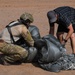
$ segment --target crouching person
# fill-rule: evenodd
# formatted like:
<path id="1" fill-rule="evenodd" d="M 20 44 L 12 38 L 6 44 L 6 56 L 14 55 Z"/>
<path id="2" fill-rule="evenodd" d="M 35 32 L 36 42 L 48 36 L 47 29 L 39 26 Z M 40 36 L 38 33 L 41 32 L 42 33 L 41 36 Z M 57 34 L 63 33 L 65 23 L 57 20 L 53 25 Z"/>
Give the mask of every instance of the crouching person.
<path id="1" fill-rule="evenodd" d="M 10 23 L 4 28 L 0 34 L 0 51 L 3 55 L 1 59 L 3 62 L 2 64 L 7 65 L 9 63 L 10 64 L 11 62 L 11 64 L 21 60 L 25 60 L 26 59 L 28 55 L 28 51 L 24 48 L 20 46 L 15 44 L 17 40 L 18 41 L 22 36 L 24 38 L 25 42 L 27 42 L 30 47 L 33 47 L 34 45 L 34 41 L 28 29 L 28 27 L 33 21 L 33 16 L 32 15 L 28 13 L 25 13 L 20 16 L 20 19 L 17 20 Z"/>

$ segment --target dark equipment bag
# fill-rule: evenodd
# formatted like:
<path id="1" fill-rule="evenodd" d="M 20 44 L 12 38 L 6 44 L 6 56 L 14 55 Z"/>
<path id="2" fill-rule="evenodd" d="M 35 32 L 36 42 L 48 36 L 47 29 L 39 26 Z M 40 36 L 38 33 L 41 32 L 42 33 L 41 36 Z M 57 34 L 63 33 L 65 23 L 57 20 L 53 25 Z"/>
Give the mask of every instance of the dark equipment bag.
<path id="1" fill-rule="evenodd" d="M 53 35 L 49 34 L 50 35 L 47 35 L 43 37 L 42 36 L 42 41 L 39 42 L 43 42 L 43 46 L 42 46 L 40 51 L 39 52 L 40 56 L 39 54 L 40 58 L 39 56 L 39 61 L 40 63 L 44 63 L 53 62 L 60 58 L 64 53 L 66 50 L 60 43 Z M 37 45 L 39 45 L 38 42 Z"/>

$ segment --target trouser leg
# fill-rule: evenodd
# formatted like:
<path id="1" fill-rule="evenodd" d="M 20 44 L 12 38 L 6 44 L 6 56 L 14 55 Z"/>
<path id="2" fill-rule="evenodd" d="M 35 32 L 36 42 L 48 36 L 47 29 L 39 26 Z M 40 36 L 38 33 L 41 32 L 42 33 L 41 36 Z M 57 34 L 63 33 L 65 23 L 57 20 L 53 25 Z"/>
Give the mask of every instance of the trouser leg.
<path id="1" fill-rule="evenodd" d="M 1 52 L 5 55 L 3 59 L 9 62 L 14 62 L 19 60 L 26 59 L 26 58 L 28 55 L 28 51 L 25 49 L 17 45 L 9 44 L 0 44 L 1 48 L 0 46 L 0 52 Z M 1 47 L 1 45 L 2 45 L 2 46 Z"/>

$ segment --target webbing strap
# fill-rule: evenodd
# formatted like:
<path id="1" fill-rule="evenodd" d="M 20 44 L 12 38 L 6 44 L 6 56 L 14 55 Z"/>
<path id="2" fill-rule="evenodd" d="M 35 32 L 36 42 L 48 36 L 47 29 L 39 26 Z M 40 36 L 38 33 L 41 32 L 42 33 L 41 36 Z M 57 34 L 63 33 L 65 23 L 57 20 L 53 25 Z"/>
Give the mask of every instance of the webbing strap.
<path id="1" fill-rule="evenodd" d="M 13 40 L 10 42 L 15 44 L 15 42 L 12 34 L 11 31 L 10 27 L 7 27 L 8 31 L 10 35 L 11 40 Z"/>
<path id="2" fill-rule="evenodd" d="M 21 25 L 22 23 L 13 21 L 13 22 L 6 26 L 7 29 L 7 28 L 10 35 L 10 37 L 12 41 L 10 42 L 15 44 L 15 41 L 14 39 L 11 31 L 11 27 L 13 27 L 13 26 Z M 14 22 L 14 23 L 13 23 Z"/>

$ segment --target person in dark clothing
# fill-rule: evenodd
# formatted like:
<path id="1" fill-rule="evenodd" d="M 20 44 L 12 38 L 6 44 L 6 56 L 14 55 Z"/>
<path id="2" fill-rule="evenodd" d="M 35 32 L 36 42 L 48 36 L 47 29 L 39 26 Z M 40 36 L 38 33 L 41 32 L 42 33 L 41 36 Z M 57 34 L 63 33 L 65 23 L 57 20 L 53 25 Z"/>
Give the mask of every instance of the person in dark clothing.
<path id="1" fill-rule="evenodd" d="M 57 8 L 53 10 L 52 10 L 47 13 L 48 21 L 49 19 L 50 29 L 49 34 L 53 34 L 54 36 L 54 26 L 56 22 L 58 25 L 57 33 L 56 34 L 58 39 L 63 46 L 65 46 L 65 45 L 69 38 L 70 38 L 71 41 L 72 53 L 75 54 L 75 9 L 72 7 L 66 6 L 62 6 Z M 66 33 L 67 33 L 66 37 L 64 38 L 63 39 L 63 34 Z"/>

